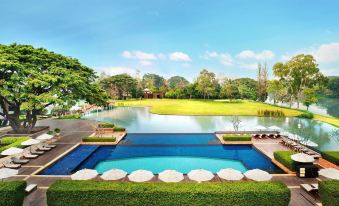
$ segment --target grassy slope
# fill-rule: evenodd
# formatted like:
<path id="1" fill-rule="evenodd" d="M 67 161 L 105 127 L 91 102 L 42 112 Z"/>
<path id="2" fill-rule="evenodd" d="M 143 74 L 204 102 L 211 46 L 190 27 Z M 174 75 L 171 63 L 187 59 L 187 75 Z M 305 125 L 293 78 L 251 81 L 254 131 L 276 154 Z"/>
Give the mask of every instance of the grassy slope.
<path id="1" fill-rule="evenodd" d="M 286 116 L 297 116 L 303 112 L 297 110 L 279 107 L 261 103 L 252 101 L 240 101 L 232 102 L 204 100 L 182 100 L 164 99 L 160 100 L 156 99 L 150 99 L 148 100 L 133 100 L 119 101 L 119 103 L 123 103 L 124 106 L 151 106 L 151 112 L 157 114 L 167 114 L 190 115 L 231 115 L 252 116 L 256 116 L 259 109 L 264 110 L 266 109 L 271 110 L 283 110 Z M 331 124 L 335 126 L 339 126 L 339 119 L 320 115 L 314 115 L 314 119 Z"/>

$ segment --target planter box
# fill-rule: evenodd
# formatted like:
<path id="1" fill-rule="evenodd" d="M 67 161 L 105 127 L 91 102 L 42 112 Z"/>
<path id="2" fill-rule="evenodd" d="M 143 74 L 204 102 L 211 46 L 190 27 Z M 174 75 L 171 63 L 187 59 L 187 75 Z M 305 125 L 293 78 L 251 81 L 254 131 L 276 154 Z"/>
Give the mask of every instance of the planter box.
<path id="1" fill-rule="evenodd" d="M 114 128 L 97 128 L 96 131 L 97 134 L 101 134 L 112 133 L 114 132 Z"/>

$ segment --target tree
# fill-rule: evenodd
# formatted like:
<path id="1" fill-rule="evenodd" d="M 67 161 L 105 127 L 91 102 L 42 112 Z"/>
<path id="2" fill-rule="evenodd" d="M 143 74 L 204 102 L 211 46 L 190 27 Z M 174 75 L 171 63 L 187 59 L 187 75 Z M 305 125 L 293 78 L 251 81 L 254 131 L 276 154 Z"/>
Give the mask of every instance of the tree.
<path id="1" fill-rule="evenodd" d="M 127 74 L 118 74 L 120 75 L 115 75 L 104 79 L 100 81 L 100 85 L 102 85 L 102 86 L 113 99 L 115 98 L 124 99 L 128 97 L 136 97 L 137 87 L 137 80 Z"/>
<path id="2" fill-rule="evenodd" d="M 183 77 L 179 76 L 174 76 L 168 79 L 168 85 L 170 89 L 173 89 L 182 88 L 188 85 L 189 83 L 190 82 Z"/>
<path id="3" fill-rule="evenodd" d="M 148 88 L 149 89 L 153 92 L 159 92 L 161 87 L 163 91 L 164 90 L 166 85 L 165 79 L 163 77 L 156 74 L 155 74 L 148 73 L 144 75 L 142 79 L 142 83 L 144 88 Z"/>
<path id="4" fill-rule="evenodd" d="M 105 93 L 98 85 L 94 83 L 96 76 L 93 70 L 83 65 L 76 59 L 60 55 L 42 48 L 35 48 L 29 45 L 21 45 L 13 44 L 8 46 L 4 45 L 0 45 L 0 106 L 2 109 L 1 116 L 8 120 L 13 130 L 18 133 L 30 133 L 34 127 L 37 121 L 37 116 L 47 107 L 54 104 L 58 105 L 62 105 L 67 102 L 79 100 L 85 100 L 92 104 L 105 105 L 107 98 Z M 22 111 L 25 115 L 25 119 L 20 121 L 19 117 Z"/>
<path id="5" fill-rule="evenodd" d="M 337 97 L 339 97 L 339 77 L 335 76 L 333 77 L 329 77 L 328 85 L 327 87 L 330 91 L 330 96 Z"/>
<path id="6" fill-rule="evenodd" d="M 196 81 L 197 85 L 196 89 L 202 94 L 204 99 L 208 98 L 211 96 L 215 95 L 216 87 L 218 83 L 217 83 L 215 75 L 213 72 L 210 72 L 205 69 L 201 71 Z"/>
<path id="7" fill-rule="evenodd" d="M 313 88 L 306 88 L 305 90 L 304 88 L 303 99 L 303 103 L 307 108 L 308 111 L 309 107 L 309 106 L 313 104 L 318 102 L 318 99 L 316 94 L 316 90 Z"/>
<path id="8" fill-rule="evenodd" d="M 290 60 L 285 63 L 276 63 L 273 68 L 274 74 L 275 76 L 279 77 L 281 82 L 288 88 L 288 92 L 290 95 L 290 107 L 294 98 L 297 103 L 299 108 L 299 103 L 303 93 L 304 89 L 317 87 L 320 88 L 327 84 L 327 80 L 319 70 L 318 66 L 315 60 L 312 55 L 299 54 L 294 57 Z"/>
<path id="9" fill-rule="evenodd" d="M 263 67 L 261 64 L 258 64 L 258 84 L 257 86 L 258 100 L 263 102 L 266 101 L 267 97 L 267 75 L 268 77 L 267 70 L 267 64 L 265 63 Z"/>
<path id="10" fill-rule="evenodd" d="M 231 121 L 234 129 L 236 131 L 238 131 L 240 123 L 241 123 L 241 121 L 238 116 L 234 116 Z"/>
<path id="11" fill-rule="evenodd" d="M 238 97 L 237 96 L 239 95 L 238 87 L 237 86 L 232 79 L 226 79 L 223 84 L 221 88 L 220 95 L 223 99 L 224 98 L 230 99 L 231 102 L 233 98 L 234 99 Z"/>
<path id="12" fill-rule="evenodd" d="M 278 100 L 283 101 L 284 91 L 285 91 L 284 88 L 283 84 L 281 84 L 281 82 L 277 80 L 272 80 L 268 82 L 268 86 L 267 88 L 268 94 L 273 100 L 273 102 L 275 105 Z"/>
<path id="13" fill-rule="evenodd" d="M 250 78 L 240 78 L 238 79 L 234 79 L 234 83 L 238 88 L 239 93 L 239 97 L 237 98 L 246 99 L 257 100 L 257 90 L 256 92 L 257 83 L 256 81 Z"/>

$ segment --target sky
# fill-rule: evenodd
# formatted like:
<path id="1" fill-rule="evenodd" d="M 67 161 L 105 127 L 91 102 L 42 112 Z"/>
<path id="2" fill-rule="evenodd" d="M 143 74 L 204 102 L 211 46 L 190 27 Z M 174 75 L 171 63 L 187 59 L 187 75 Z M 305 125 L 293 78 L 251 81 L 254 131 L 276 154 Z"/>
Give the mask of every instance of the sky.
<path id="1" fill-rule="evenodd" d="M 320 71 L 326 75 L 339 75 L 339 1 L 335 0 L 272 0 L 268 1 L 238 0 L 99 0 L 95 1 L 81 0 L 0 0 L 0 44 L 7 44 L 15 43 L 24 44 L 30 44 L 36 47 L 42 47 L 61 54 L 79 59 L 83 64 L 92 68 L 99 73 L 104 72 L 108 74 L 128 73 L 132 75 L 150 73 L 156 73 L 168 78 L 175 75 L 183 76 L 192 81 L 204 67 L 218 75 L 232 78 L 247 77 L 256 78 L 258 63 L 267 63 L 270 73 L 270 78 L 273 78 L 271 70 L 274 63 L 287 60 L 296 54 L 305 53 L 314 55 L 319 65 Z"/>

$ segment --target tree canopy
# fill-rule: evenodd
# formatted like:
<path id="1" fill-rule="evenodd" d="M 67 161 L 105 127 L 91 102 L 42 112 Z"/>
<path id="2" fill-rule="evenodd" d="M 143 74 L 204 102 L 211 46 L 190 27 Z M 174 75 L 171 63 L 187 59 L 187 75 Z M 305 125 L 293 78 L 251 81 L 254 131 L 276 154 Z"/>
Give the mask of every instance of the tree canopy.
<path id="1" fill-rule="evenodd" d="M 166 81 L 163 77 L 156 74 L 155 74 L 148 73 L 144 75 L 142 79 L 142 84 L 144 87 L 149 89 L 153 92 L 158 92 L 164 90 L 166 90 L 167 84 L 166 86 Z"/>
<path id="2" fill-rule="evenodd" d="M 19 132 L 30 132 L 34 127 L 37 120 L 37 115 L 43 111 L 43 109 L 53 104 L 61 105 L 72 101 L 81 100 L 85 100 L 90 103 L 102 105 L 106 103 L 106 96 L 104 92 L 98 85 L 94 84 L 96 76 L 94 71 L 90 68 L 83 65 L 76 59 L 51 52 L 41 48 L 35 48 L 29 45 L 23 45 L 14 44 L 10 45 L 0 45 L 0 105 L 3 110 L 0 114 L 8 120 L 14 131 Z M 25 113 L 25 118 L 22 122 L 19 118 L 20 113 Z"/>
<path id="3" fill-rule="evenodd" d="M 116 98 L 120 99 L 124 99 L 128 97 L 136 97 L 137 89 L 137 85 L 138 83 L 136 79 L 127 74 L 118 74 L 120 75 L 116 75 L 102 79 L 100 82 L 100 84 L 114 100 Z"/>

